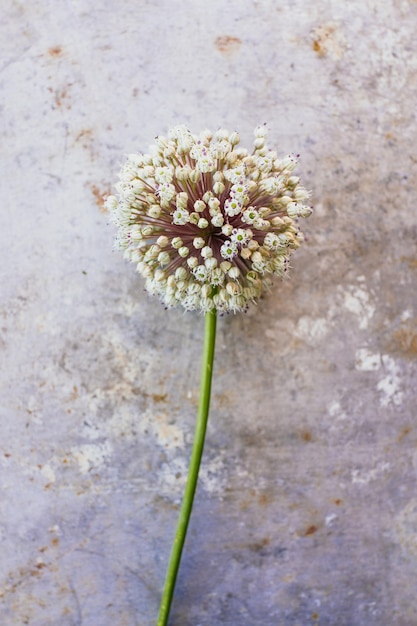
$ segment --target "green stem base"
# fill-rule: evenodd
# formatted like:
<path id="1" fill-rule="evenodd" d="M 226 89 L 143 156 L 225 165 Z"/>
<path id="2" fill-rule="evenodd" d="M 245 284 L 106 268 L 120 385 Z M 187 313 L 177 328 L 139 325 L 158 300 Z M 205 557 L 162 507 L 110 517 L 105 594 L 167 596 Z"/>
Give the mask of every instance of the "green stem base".
<path id="1" fill-rule="evenodd" d="M 201 374 L 199 405 L 193 445 L 187 480 L 175 536 L 172 548 L 165 581 L 160 607 L 157 626 L 163 626 L 167 625 L 182 553 L 192 509 L 204 444 L 208 418 L 211 392 L 211 386 L 215 346 L 217 311 L 213 310 L 205 314 L 205 324 L 204 343 Z"/>

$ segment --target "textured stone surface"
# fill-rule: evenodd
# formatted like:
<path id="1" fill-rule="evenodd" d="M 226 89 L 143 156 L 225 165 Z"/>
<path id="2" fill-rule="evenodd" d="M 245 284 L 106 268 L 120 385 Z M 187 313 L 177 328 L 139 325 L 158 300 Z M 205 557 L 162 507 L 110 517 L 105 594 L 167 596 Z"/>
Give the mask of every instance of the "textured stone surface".
<path id="1" fill-rule="evenodd" d="M 144 294 L 141 279 L 111 250 L 113 233 L 102 205 L 125 154 L 147 148 L 154 136 L 176 123 L 187 123 L 194 132 L 204 127 L 238 129 L 246 145 L 257 123 L 269 122 L 271 143 L 283 154 L 300 151 L 303 182 L 314 191 L 315 215 L 304 225 L 310 240 L 294 257 L 292 275 L 246 315 L 220 319 L 213 400 L 204 465 L 172 615 L 172 626 L 394 626 L 417 626 L 415 583 L 417 574 L 416 407 L 417 304 L 415 103 L 417 96 L 416 3 L 410 0 L 251 2 L 194 1 L 12 2 L 3 2 L 1 57 L 2 133 L 1 285 L 0 562 L 1 626 L 149 626 L 154 623 L 188 461 L 197 401 L 203 318 L 178 311 L 167 311 Z"/>

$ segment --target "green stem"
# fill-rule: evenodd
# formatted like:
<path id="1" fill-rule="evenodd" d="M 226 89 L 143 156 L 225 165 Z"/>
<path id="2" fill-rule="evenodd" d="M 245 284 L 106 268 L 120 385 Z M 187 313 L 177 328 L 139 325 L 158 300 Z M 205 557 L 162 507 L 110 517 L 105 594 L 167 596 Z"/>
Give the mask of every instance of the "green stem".
<path id="1" fill-rule="evenodd" d="M 162 596 L 157 626 L 167 626 L 177 576 L 189 521 L 191 514 L 201 460 L 203 452 L 205 437 L 209 411 L 216 331 L 216 310 L 205 313 L 205 326 L 204 343 L 201 374 L 199 405 L 193 445 L 190 462 L 187 481 L 182 503 L 174 541 L 169 562 Z"/>

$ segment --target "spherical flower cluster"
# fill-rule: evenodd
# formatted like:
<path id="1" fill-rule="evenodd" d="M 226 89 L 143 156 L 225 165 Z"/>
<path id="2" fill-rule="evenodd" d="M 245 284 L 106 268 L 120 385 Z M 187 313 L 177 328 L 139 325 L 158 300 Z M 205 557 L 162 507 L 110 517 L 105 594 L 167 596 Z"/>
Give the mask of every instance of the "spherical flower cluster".
<path id="1" fill-rule="evenodd" d="M 239 134 L 220 130 L 213 135 L 208 129 L 196 137 L 183 125 L 170 130 L 167 137 L 158 136 L 150 154 L 131 154 L 119 175 L 120 181 L 116 186 L 119 197 L 109 196 L 107 206 L 118 229 L 116 244 L 145 278 L 147 291 L 160 297 L 168 308 L 180 304 L 186 309 L 206 312 L 215 309 L 228 312 L 244 311 L 250 302 L 255 301 L 270 284 L 272 275 L 282 276 L 286 272 L 290 255 L 304 240 L 297 224 L 298 218 L 310 216 L 312 209 L 304 204 L 310 195 L 299 183 L 299 178 L 293 174 L 297 161 L 292 154 L 281 159 L 265 145 L 266 129 L 262 126 L 256 129 L 253 153 L 239 147 Z"/>

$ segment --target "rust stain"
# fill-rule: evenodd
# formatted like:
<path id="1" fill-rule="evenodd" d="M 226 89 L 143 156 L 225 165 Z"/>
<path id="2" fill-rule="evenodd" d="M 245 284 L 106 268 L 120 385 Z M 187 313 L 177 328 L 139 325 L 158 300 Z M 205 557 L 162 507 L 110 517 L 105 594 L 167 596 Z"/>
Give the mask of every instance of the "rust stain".
<path id="1" fill-rule="evenodd" d="M 312 42 L 312 48 L 320 58 L 321 57 L 329 56 L 336 60 L 342 58 L 343 54 L 342 42 L 342 38 L 334 24 L 327 24 L 316 28 L 315 28 L 311 34 Z"/>
<path id="2" fill-rule="evenodd" d="M 417 324 L 414 319 L 412 323 L 405 323 L 397 330 L 392 335 L 393 350 L 397 351 L 410 358 L 415 358 L 417 355 Z"/>
<path id="3" fill-rule="evenodd" d="M 62 47 L 60 46 L 55 46 L 48 49 L 48 54 L 53 57 L 57 57 L 61 55 L 62 53 Z"/>
<path id="4" fill-rule="evenodd" d="M 66 86 L 58 89 L 53 89 L 52 87 L 48 87 L 48 91 L 54 94 L 54 99 L 55 107 L 59 108 L 63 108 L 65 106 L 66 109 L 71 109 L 71 105 L 68 101 L 69 95 L 69 90 L 73 83 L 69 83 Z"/>
<path id="5" fill-rule="evenodd" d="M 134 395 L 140 395 L 146 400 L 151 400 L 155 403 L 159 403 L 166 402 L 168 394 L 166 393 L 149 393 L 139 388 L 134 388 L 132 392 L 136 394 Z"/>
<path id="6" fill-rule="evenodd" d="M 216 48 L 223 54 L 228 55 L 235 53 L 239 49 L 243 42 L 239 38 L 227 35 L 223 35 L 225 36 L 220 36 L 216 38 L 215 43 Z"/>
<path id="7" fill-rule="evenodd" d="M 304 430 L 299 434 L 301 434 L 301 438 L 306 442 L 311 442 L 312 440 L 312 435 L 308 430 Z"/>
<path id="8" fill-rule="evenodd" d="M 241 510 L 245 510 L 252 504 L 257 495 L 256 491 L 253 489 L 249 489 L 247 493 L 247 497 L 240 503 Z"/>
<path id="9" fill-rule="evenodd" d="M 333 499 L 333 503 L 337 506 L 341 506 L 339 505 L 343 504 L 343 500 L 339 498 L 335 498 L 337 499 Z"/>
<path id="10" fill-rule="evenodd" d="M 55 93 L 55 99 L 56 105 L 61 108 L 64 102 L 68 97 L 68 92 L 66 88 L 62 88 L 64 89 L 58 90 Z M 70 109 L 72 105 L 67 105 L 67 108 Z"/>
<path id="11" fill-rule="evenodd" d="M 260 551 L 264 548 L 270 544 L 270 537 L 266 537 L 257 542 L 247 544 L 247 548 L 251 550 L 256 552 Z"/>
<path id="12" fill-rule="evenodd" d="M 226 393 L 219 393 L 215 394 L 215 400 L 220 408 L 228 408 L 233 405 L 235 399 L 234 395 L 231 391 Z"/>
<path id="13" fill-rule="evenodd" d="M 402 256 L 400 260 L 403 262 L 407 262 L 409 266 L 410 269 L 417 269 L 417 259 L 416 257 L 408 256 Z"/>
<path id="14" fill-rule="evenodd" d="M 74 145 L 79 143 L 83 149 L 84 149 L 89 153 L 91 161 L 94 161 L 97 155 L 97 151 L 94 140 L 94 134 L 92 129 L 88 128 L 84 128 L 79 131 L 75 137 L 74 141 Z"/>
<path id="15" fill-rule="evenodd" d="M 92 129 L 82 129 L 76 136 L 74 142 L 76 143 L 82 139 L 83 138 L 91 138 L 93 134 L 93 133 Z"/>
<path id="16" fill-rule="evenodd" d="M 258 504 L 261 506 L 266 506 L 272 503 L 274 500 L 273 494 L 263 493 L 262 493 L 258 495 Z"/>
<path id="17" fill-rule="evenodd" d="M 315 525 L 310 525 L 302 534 L 302 536 L 307 537 L 305 536 L 310 536 L 314 534 L 318 531 L 318 527 Z"/>
<path id="18" fill-rule="evenodd" d="M 163 394 L 150 394 L 154 402 L 157 403 L 165 402 L 167 398 L 167 393 Z"/>
<path id="19" fill-rule="evenodd" d="M 11 456 L 11 454 L 9 453 L 4 453 L 4 457 L 6 458 L 10 458 Z"/>
<path id="20" fill-rule="evenodd" d="M 256 489 L 250 489 L 247 493 L 245 498 L 241 501 L 240 506 L 241 510 L 245 510 L 252 505 L 267 506 L 273 502 L 274 502 L 274 494 L 266 492 L 259 493 Z"/>
<path id="21" fill-rule="evenodd" d="M 397 442 L 400 443 L 401 443 L 406 436 L 411 432 L 411 427 L 407 426 L 408 427 L 404 427 L 400 433 L 397 438 Z"/>
<path id="22" fill-rule="evenodd" d="M 313 43 L 313 47 L 314 51 L 318 53 L 320 56 L 324 56 L 324 53 L 322 48 L 318 40 L 314 40 Z"/>
<path id="23" fill-rule="evenodd" d="M 105 202 L 107 198 L 110 193 L 110 185 L 104 190 L 100 190 L 98 186 L 94 184 L 90 184 L 90 188 L 95 199 L 96 204 L 99 208 L 100 212 L 105 213 L 109 212 L 105 206 Z"/>

